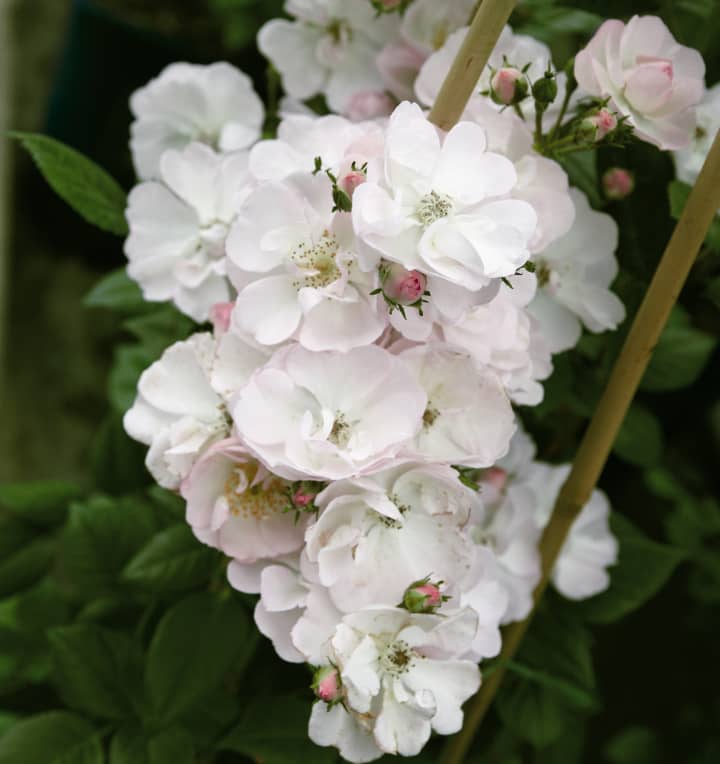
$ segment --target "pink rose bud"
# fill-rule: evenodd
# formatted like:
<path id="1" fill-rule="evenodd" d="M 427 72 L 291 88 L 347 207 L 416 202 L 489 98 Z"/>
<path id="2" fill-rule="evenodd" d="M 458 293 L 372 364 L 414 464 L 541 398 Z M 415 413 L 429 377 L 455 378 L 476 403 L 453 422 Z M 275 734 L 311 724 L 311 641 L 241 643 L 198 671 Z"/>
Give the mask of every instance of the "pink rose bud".
<path id="1" fill-rule="evenodd" d="M 491 80 L 491 97 L 493 101 L 501 105 L 509 105 L 517 103 L 527 96 L 528 88 L 527 83 L 521 71 L 514 67 L 503 67 L 495 72 Z"/>
<path id="2" fill-rule="evenodd" d="M 295 506 L 300 507 L 306 507 L 313 502 L 315 496 L 314 494 L 306 493 L 301 489 L 293 494 L 293 502 Z"/>
<path id="3" fill-rule="evenodd" d="M 508 474 L 504 469 L 497 467 L 490 467 L 485 473 L 484 478 L 497 492 L 502 492 L 508 479 Z"/>
<path id="4" fill-rule="evenodd" d="M 320 667 L 316 672 L 313 679 L 312 688 L 319 699 L 329 704 L 334 704 L 341 700 L 342 696 L 342 686 L 338 670 L 332 665 Z"/>
<path id="5" fill-rule="evenodd" d="M 351 170 L 341 177 L 338 184 L 343 191 L 351 198 L 355 189 L 360 185 L 366 182 L 367 178 L 365 172 L 358 170 Z"/>
<path id="6" fill-rule="evenodd" d="M 595 114 L 583 120 L 583 125 L 591 136 L 594 141 L 600 141 L 604 138 L 617 127 L 617 119 L 615 115 L 606 108 L 602 108 Z"/>
<path id="7" fill-rule="evenodd" d="M 425 293 L 427 285 L 427 277 L 422 273 L 415 270 L 407 270 L 398 264 L 393 263 L 387 266 L 383 278 L 383 291 L 386 297 L 400 305 L 409 306 L 417 302 Z"/>
<path id="8" fill-rule="evenodd" d="M 440 588 L 442 582 L 432 582 L 429 577 L 415 582 L 406 589 L 401 606 L 414 613 L 432 613 L 440 607 L 445 599 L 442 594 Z"/>
<path id="9" fill-rule="evenodd" d="M 602 177 L 602 183 L 605 194 L 608 199 L 616 200 L 620 200 L 625 198 L 633 192 L 635 183 L 633 174 L 625 168 L 618 167 L 614 167 L 607 170 Z"/>
<path id="10" fill-rule="evenodd" d="M 390 115 L 395 107 L 395 101 L 386 93 L 382 91 L 361 91 L 352 96 L 345 108 L 344 112 L 346 117 L 353 121 L 360 121 L 373 119 Z"/>
<path id="11" fill-rule="evenodd" d="M 215 335 L 219 337 L 226 333 L 230 324 L 231 314 L 235 304 L 232 302 L 215 303 L 210 310 L 210 320 L 213 325 Z"/>

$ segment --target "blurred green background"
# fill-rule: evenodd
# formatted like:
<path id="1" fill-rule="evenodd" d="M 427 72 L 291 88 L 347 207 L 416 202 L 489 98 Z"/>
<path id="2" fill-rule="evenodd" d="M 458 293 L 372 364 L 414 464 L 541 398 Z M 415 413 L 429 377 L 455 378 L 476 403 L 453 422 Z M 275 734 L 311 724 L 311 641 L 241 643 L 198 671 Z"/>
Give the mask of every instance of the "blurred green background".
<path id="1" fill-rule="evenodd" d="M 599 706 L 569 722 L 551 704 L 525 725 L 526 718 L 489 717 L 478 744 L 478 762 L 557 764 L 715 764 L 720 761 L 720 652 L 720 383 L 720 238 L 708 242 L 682 296 L 682 305 L 656 363 L 654 382 L 645 384 L 632 418 L 601 481 L 614 507 L 655 540 L 675 547 L 685 559 L 656 598 L 618 622 L 593 628 L 593 653 Z M 122 241 L 90 228 L 48 189 L 28 158 L 6 142 L 0 150 L 0 482 L 60 479 L 112 493 L 146 486 L 141 450 L 117 435 L 120 405 L 135 381 L 117 378 L 118 345 L 134 348 L 132 333 L 110 312 L 83 306 L 83 298 L 101 275 L 122 265 Z M 254 49 L 254 34 L 264 19 L 280 13 L 280 3 L 243 0 L 1 0 L 0 13 L 0 122 L 4 128 L 48 133 L 92 157 L 129 189 L 134 181 L 128 152 L 129 94 L 174 59 L 201 62 L 228 59 L 249 73 L 262 94 L 266 86 L 266 65 Z M 520 3 L 513 22 L 517 29 L 541 37 L 552 46 L 558 67 L 587 39 L 600 16 L 625 18 L 634 13 L 660 14 L 681 42 L 699 48 L 707 61 L 709 86 L 720 78 L 720 2 L 716 0 L 566 0 L 529 0 Z M 670 158 L 639 144 L 624 153 L 604 152 L 588 182 L 592 187 L 601 168 L 619 164 L 635 170 L 638 190 L 628 201 L 606 205 L 621 226 L 621 277 L 617 287 L 632 314 L 674 225 L 667 190 L 674 175 Z M 540 457 L 555 461 L 569 460 L 623 335 L 584 339 L 575 357 L 558 356 L 544 405 L 526 414 L 527 424 L 543 445 Z M 58 706 L 44 675 L 29 688 L 0 684 L 0 712 L 34 713 Z M 280 685 L 304 681 L 298 671 L 273 662 L 266 644 L 261 653 Z M 216 761 L 248 761 L 238 755 L 222 754 Z M 112 456 L 97 457 L 112 440 Z M 672 381 L 679 368 L 686 376 Z"/>

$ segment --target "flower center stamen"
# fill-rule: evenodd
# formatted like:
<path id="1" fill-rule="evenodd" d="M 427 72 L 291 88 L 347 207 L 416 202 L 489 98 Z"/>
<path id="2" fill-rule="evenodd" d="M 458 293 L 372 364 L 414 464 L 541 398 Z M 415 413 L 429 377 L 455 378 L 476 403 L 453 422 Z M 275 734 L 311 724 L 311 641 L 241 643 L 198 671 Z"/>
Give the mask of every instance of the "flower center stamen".
<path id="1" fill-rule="evenodd" d="M 404 640 L 397 640 L 389 644 L 381 656 L 380 661 L 381 668 L 384 673 L 394 676 L 398 676 L 403 674 L 414 667 L 414 661 L 418 656 L 409 646 Z"/>
<path id="2" fill-rule="evenodd" d="M 236 517 L 253 518 L 258 520 L 267 519 L 283 512 L 287 505 L 287 483 L 277 478 L 271 477 L 257 484 L 252 485 L 258 470 L 258 465 L 248 464 L 239 464 L 233 470 L 225 482 L 223 492 L 231 514 Z"/>
<path id="3" fill-rule="evenodd" d="M 342 413 L 338 413 L 335 418 L 329 435 L 328 440 L 339 448 L 344 448 L 347 446 L 350 439 L 351 432 L 350 427 L 345 417 Z"/>
<path id="4" fill-rule="evenodd" d="M 415 212 L 415 217 L 424 227 L 428 227 L 433 223 L 442 218 L 448 216 L 452 209 L 452 200 L 447 196 L 434 191 L 430 191 L 419 202 Z"/>
<path id="5" fill-rule="evenodd" d="M 315 288 L 325 287 L 338 280 L 342 275 L 336 262 L 339 246 L 336 237 L 325 230 L 318 243 L 313 246 L 303 242 L 293 249 L 290 255 L 290 259 L 299 272 L 300 278 L 292 283 L 299 289 L 304 287 Z"/>

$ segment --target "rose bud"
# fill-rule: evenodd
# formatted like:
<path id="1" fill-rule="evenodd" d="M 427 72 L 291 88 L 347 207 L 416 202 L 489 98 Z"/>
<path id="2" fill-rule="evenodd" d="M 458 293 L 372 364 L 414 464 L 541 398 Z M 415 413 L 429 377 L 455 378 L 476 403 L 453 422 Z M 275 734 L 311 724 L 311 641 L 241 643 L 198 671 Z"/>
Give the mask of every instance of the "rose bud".
<path id="1" fill-rule="evenodd" d="M 431 582 L 429 576 L 411 584 L 405 591 L 402 602 L 402 606 L 412 613 L 433 613 L 440 607 L 445 599 L 440 590 L 441 582 Z"/>
<path id="2" fill-rule="evenodd" d="M 491 80 L 490 87 L 490 95 L 493 101 L 500 105 L 510 105 L 518 103 L 526 97 L 528 92 L 528 85 L 526 79 L 520 70 L 514 67 L 503 67 L 495 72 Z"/>
<path id="3" fill-rule="evenodd" d="M 602 108 L 595 114 L 585 118 L 581 124 L 582 131 L 592 140 L 597 142 L 602 140 L 617 127 L 617 119 L 615 115 L 606 108 Z"/>
<path id="4" fill-rule="evenodd" d="M 602 185 L 607 198 L 613 200 L 620 200 L 625 198 L 633 192 L 635 183 L 633 174 L 625 168 L 618 167 L 614 167 L 607 170 L 602 177 Z"/>
<path id="5" fill-rule="evenodd" d="M 318 668 L 315 672 L 311 686 L 316 696 L 321 700 L 331 705 L 339 702 L 342 698 L 342 684 L 338 670 L 332 664 Z"/>
<path id="6" fill-rule="evenodd" d="M 385 268 L 383 274 L 383 292 L 388 299 L 400 305 L 408 306 L 415 304 L 425 293 L 427 285 L 427 277 L 422 273 L 415 270 L 408 270 L 393 262 Z"/>

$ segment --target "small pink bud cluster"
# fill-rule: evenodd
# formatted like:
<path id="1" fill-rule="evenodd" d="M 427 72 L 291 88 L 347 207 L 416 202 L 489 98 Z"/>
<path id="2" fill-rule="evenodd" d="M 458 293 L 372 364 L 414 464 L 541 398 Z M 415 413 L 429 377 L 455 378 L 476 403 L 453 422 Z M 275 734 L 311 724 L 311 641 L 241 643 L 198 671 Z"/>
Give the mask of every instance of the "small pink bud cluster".
<path id="1" fill-rule="evenodd" d="M 442 581 L 434 582 L 428 577 L 414 582 L 406 589 L 401 606 L 413 613 L 434 613 L 448 598 L 442 595 L 441 590 Z"/>
<path id="2" fill-rule="evenodd" d="M 601 108 L 597 113 L 587 117 L 583 120 L 582 125 L 583 130 L 591 140 L 598 142 L 602 140 L 618 126 L 617 116 L 606 108 Z"/>
<path id="3" fill-rule="evenodd" d="M 633 192 L 635 183 L 633 174 L 625 168 L 617 167 L 612 167 L 605 172 L 602 178 L 602 183 L 603 189 L 607 198 L 613 200 L 620 200 L 625 198 Z"/>
<path id="4" fill-rule="evenodd" d="M 319 667 L 315 672 L 311 687 L 318 698 L 327 704 L 331 705 L 341 702 L 343 694 L 341 678 L 336 667 L 332 665 Z"/>
<path id="5" fill-rule="evenodd" d="M 523 100 L 528 94 L 528 84 L 524 75 L 519 69 L 509 66 L 504 66 L 495 72 L 491 79 L 490 88 L 490 95 L 493 101 L 500 105 L 511 105 L 516 104 Z"/>

